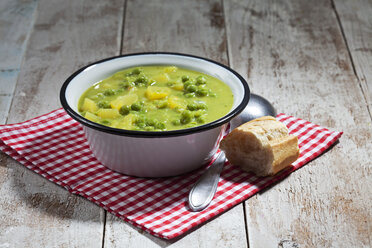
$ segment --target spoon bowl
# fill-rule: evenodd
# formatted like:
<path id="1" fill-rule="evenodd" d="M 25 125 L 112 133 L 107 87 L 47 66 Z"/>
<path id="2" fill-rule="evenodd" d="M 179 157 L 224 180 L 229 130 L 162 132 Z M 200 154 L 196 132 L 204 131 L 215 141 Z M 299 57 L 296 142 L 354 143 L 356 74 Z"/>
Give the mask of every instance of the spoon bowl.
<path id="1" fill-rule="evenodd" d="M 244 123 L 254 119 L 256 119 L 263 116 L 271 116 L 276 117 L 276 111 L 275 109 L 269 101 L 261 96 L 255 94 L 251 94 L 248 104 L 241 113 L 230 121 L 230 128 L 231 130 L 239 126 Z"/>

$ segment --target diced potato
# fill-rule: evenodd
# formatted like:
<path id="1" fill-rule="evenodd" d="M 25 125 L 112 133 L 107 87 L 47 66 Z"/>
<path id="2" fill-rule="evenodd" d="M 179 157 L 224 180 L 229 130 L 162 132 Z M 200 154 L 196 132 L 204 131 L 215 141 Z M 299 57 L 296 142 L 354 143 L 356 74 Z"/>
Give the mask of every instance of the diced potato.
<path id="1" fill-rule="evenodd" d="M 164 68 L 164 72 L 169 73 L 176 72 L 178 68 L 175 66 L 168 66 L 170 67 L 166 67 Z"/>
<path id="2" fill-rule="evenodd" d="M 184 100 L 176 96 L 170 96 L 168 99 L 168 107 L 172 109 L 179 108 L 183 109 L 186 108 L 186 104 Z"/>
<path id="3" fill-rule="evenodd" d="M 128 116 L 127 114 L 119 124 L 119 127 L 125 129 L 131 130 L 133 128 L 133 124 L 135 121 L 136 116 L 132 114 L 128 114 Z"/>
<path id="4" fill-rule="evenodd" d="M 153 77 L 151 78 L 157 82 L 161 83 L 165 83 L 169 81 L 170 79 L 168 74 L 166 73 L 163 73 L 156 75 Z"/>
<path id="5" fill-rule="evenodd" d="M 89 120 L 94 122 L 98 122 L 99 121 L 99 117 L 94 114 L 90 112 L 86 112 L 84 117 Z"/>
<path id="6" fill-rule="evenodd" d="M 132 114 L 129 114 L 124 117 L 125 118 L 119 119 L 112 121 L 112 123 L 111 127 L 115 128 L 124 129 L 132 130 L 133 129 L 133 125 L 136 119 L 136 116 Z"/>
<path id="7" fill-rule="evenodd" d="M 119 111 L 116 109 L 99 109 L 97 113 L 98 116 L 102 118 L 111 118 L 113 119 L 119 117 L 120 115 Z"/>
<path id="8" fill-rule="evenodd" d="M 124 105 L 130 105 L 137 101 L 138 100 L 138 96 L 134 94 L 128 94 L 130 95 L 120 96 L 114 100 L 110 102 L 111 107 L 114 109 L 120 110 L 120 108 Z"/>
<path id="9" fill-rule="evenodd" d="M 111 123 L 110 127 L 117 128 L 121 128 L 119 127 L 119 123 L 120 123 L 118 119 L 111 121 Z"/>
<path id="10" fill-rule="evenodd" d="M 184 87 L 185 86 L 181 83 L 176 83 L 178 84 L 174 84 L 171 88 L 175 90 L 182 91 L 183 91 Z"/>
<path id="11" fill-rule="evenodd" d="M 85 97 L 84 102 L 82 106 L 82 110 L 84 111 L 87 111 L 93 113 L 95 113 L 98 109 L 98 108 L 95 102 L 92 100 L 88 98 L 86 98 Z"/>
<path id="12" fill-rule="evenodd" d="M 166 97 L 170 94 L 170 89 L 166 87 L 150 86 L 146 89 L 145 96 L 150 100 L 155 100 L 162 99 Z"/>

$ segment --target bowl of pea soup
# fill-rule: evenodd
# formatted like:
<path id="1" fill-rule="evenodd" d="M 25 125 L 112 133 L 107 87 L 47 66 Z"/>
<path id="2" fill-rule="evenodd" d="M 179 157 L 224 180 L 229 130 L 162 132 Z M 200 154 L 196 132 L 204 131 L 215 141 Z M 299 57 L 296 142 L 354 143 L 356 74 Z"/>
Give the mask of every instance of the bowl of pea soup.
<path id="1" fill-rule="evenodd" d="M 86 66 L 71 75 L 62 86 L 60 93 L 60 99 L 63 107 L 70 116 L 82 124 L 87 141 L 94 156 L 105 166 L 115 171 L 132 176 L 145 177 L 160 177 L 175 176 L 195 170 L 209 162 L 218 148 L 218 143 L 230 120 L 240 113 L 248 103 L 250 92 L 246 81 L 237 73 L 230 68 L 208 59 L 190 55 L 171 53 L 143 53 L 123 55 L 102 60 Z"/>

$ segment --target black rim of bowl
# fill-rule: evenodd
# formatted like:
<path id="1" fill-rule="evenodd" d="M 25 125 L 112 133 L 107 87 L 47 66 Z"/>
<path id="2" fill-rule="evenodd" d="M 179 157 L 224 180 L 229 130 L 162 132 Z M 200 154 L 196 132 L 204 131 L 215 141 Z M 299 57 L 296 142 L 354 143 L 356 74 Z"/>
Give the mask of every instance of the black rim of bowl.
<path id="1" fill-rule="evenodd" d="M 237 115 L 245 108 L 249 101 L 250 95 L 250 89 L 245 79 L 240 75 L 229 67 L 215 61 L 201 57 L 193 55 L 179 53 L 157 52 L 148 52 L 146 53 L 135 53 L 116 56 L 94 62 L 82 68 L 75 72 L 64 82 L 60 91 L 60 100 L 63 108 L 71 117 L 85 126 L 104 132 L 123 136 L 144 137 L 151 137 L 156 138 L 187 135 L 215 128 L 228 122 Z M 88 120 L 72 109 L 67 102 L 65 95 L 68 85 L 74 78 L 88 67 L 111 60 L 119 58 L 135 56 L 140 56 L 142 55 L 171 55 L 195 58 L 213 63 L 222 67 L 229 71 L 238 77 L 244 88 L 245 93 L 243 99 L 239 105 L 226 115 L 221 118 L 209 123 L 190 128 L 166 131 L 141 131 L 120 129 L 108 127 Z"/>

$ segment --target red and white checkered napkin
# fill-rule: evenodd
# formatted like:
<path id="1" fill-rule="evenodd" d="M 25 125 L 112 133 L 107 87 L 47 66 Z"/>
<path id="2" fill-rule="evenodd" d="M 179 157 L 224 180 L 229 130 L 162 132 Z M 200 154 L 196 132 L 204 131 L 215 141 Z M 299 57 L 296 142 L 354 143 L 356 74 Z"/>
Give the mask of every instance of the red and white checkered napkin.
<path id="1" fill-rule="evenodd" d="M 248 198 L 265 187 L 283 178 L 319 155 L 329 147 L 341 136 L 343 132 L 333 132 L 312 123 L 293 117 L 280 114 L 276 117 L 288 126 L 291 133 L 298 136 L 301 153 L 300 158 L 288 169 L 273 177 L 260 178 L 242 171 L 237 167 L 226 164 L 222 173 L 216 195 L 209 207 L 201 212 L 189 212 L 186 202 L 190 188 L 202 173 L 203 169 L 181 176 L 169 178 L 155 179 L 136 178 L 116 173 L 100 164 L 93 156 L 90 151 L 82 130 L 82 126 L 67 115 L 61 108 L 50 113 L 19 124 L 13 124 L 0 126 L 0 149 L 24 165 L 42 176 L 76 194 L 83 196 L 124 220 L 156 236 L 167 239 L 172 239 L 184 233 L 190 229 L 225 211 Z"/>

